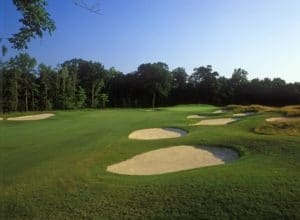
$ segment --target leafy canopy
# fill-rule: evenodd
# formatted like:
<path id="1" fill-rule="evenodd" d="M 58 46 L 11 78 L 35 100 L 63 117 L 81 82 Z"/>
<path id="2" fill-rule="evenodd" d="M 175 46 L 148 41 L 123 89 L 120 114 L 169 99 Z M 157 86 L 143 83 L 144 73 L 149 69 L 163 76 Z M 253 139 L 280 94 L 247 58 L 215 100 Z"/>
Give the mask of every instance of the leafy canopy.
<path id="1" fill-rule="evenodd" d="M 55 25 L 54 21 L 50 18 L 50 14 L 46 11 L 45 7 L 47 6 L 46 0 L 12 0 L 17 9 L 22 14 L 22 18 L 19 21 L 22 25 L 18 32 L 8 39 L 14 49 L 28 49 L 28 43 L 37 36 L 42 38 L 44 32 L 48 32 L 50 35 L 55 29 Z"/>

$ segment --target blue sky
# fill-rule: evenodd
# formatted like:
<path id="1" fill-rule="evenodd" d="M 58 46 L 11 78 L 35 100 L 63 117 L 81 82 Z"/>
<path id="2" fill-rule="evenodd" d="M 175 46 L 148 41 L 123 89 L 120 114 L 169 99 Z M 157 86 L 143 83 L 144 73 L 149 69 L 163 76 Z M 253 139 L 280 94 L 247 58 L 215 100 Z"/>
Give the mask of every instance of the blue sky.
<path id="1" fill-rule="evenodd" d="M 180 66 L 185 67 L 189 75 L 195 67 L 209 64 L 222 75 L 229 77 L 235 68 L 241 67 L 249 72 L 249 78 L 280 77 L 290 82 L 300 81 L 300 0 L 294 0 L 99 0 L 87 0 L 87 2 L 100 2 L 101 15 L 91 13 L 74 5 L 72 0 L 48 0 L 48 9 L 58 28 L 51 37 L 47 35 L 42 39 L 36 39 L 30 43 L 28 53 L 39 61 L 54 66 L 68 59 L 77 58 L 98 61 L 104 64 L 107 68 L 113 66 L 125 73 L 135 70 L 140 63 L 162 61 L 167 63 L 171 69 Z M 13 6 L 10 0 L 0 0 L 0 34 L 6 36 L 17 31 L 19 27 L 18 20 L 19 15 Z M 7 57 L 14 55 L 18 52 L 10 49 Z"/>

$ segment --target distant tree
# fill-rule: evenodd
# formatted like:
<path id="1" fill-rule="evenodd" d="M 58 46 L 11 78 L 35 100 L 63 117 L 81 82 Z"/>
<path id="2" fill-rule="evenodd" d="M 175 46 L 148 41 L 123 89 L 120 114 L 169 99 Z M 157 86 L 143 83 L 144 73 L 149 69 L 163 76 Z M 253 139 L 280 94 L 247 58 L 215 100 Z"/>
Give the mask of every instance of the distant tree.
<path id="1" fill-rule="evenodd" d="M 17 90 L 16 95 L 19 97 L 14 99 L 20 99 L 20 103 L 18 100 L 19 107 L 21 111 L 22 110 L 28 111 L 29 109 L 29 98 L 31 98 L 31 110 L 33 110 L 35 102 L 34 102 L 36 90 L 37 90 L 35 82 L 36 77 L 35 72 L 36 61 L 35 58 L 30 57 L 27 53 L 22 53 L 17 56 L 11 59 L 10 62 L 11 67 L 15 73 L 16 74 L 17 86 Z"/>
<path id="2" fill-rule="evenodd" d="M 234 71 L 232 75 L 231 80 L 232 84 L 235 86 L 241 85 L 248 82 L 247 75 L 248 77 L 248 72 L 246 70 L 239 68 L 238 69 L 234 69 Z"/>
<path id="3" fill-rule="evenodd" d="M 12 61 L 12 59 L 4 66 L 2 66 L 2 70 L 1 70 L 3 82 L 3 111 L 6 112 L 11 112 L 18 111 L 19 101 L 19 84 L 20 74 L 9 65 Z"/>
<path id="4" fill-rule="evenodd" d="M 243 101 L 247 101 L 243 98 L 247 92 L 246 87 L 246 83 L 247 85 L 248 81 L 247 77 L 248 73 L 246 70 L 239 68 L 238 69 L 234 69 L 234 71 L 232 75 L 230 80 L 232 89 L 233 89 L 233 94 L 234 96 L 233 101 L 236 103 L 243 103 Z"/>
<path id="5" fill-rule="evenodd" d="M 235 69 L 231 78 L 221 77 L 209 66 L 202 66 L 195 69 L 189 79 L 183 68 L 177 68 L 170 72 L 166 63 L 149 63 L 140 65 L 137 70 L 127 74 L 122 73 L 114 68 L 106 69 L 101 63 L 76 59 L 68 60 L 54 69 L 43 64 L 39 64 L 37 73 L 35 68 L 36 60 L 27 54 L 20 54 L 7 61 L 0 63 L 0 108 L 5 112 L 60 109 L 78 109 L 88 107 L 94 108 L 111 106 L 116 107 L 134 107 L 159 106 L 194 103 L 229 104 L 246 104 L 285 105 L 300 103 L 300 83 L 287 83 L 280 78 L 268 79 L 270 78 L 247 80 L 248 72 L 242 69 Z"/>
<path id="6" fill-rule="evenodd" d="M 109 97 L 107 93 L 102 93 L 99 95 L 100 107 L 105 108 L 107 104 L 109 101 Z"/>
<path id="7" fill-rule="evenodd" d="M 216 96 L 218 92 L 218 86 L 217 77 L 219 76 L 218 72 L 214 71 L 213 70 L 211 65 L 207 65 L 205 68 L 205 66 L 197 67 L 199 68 L 194 68 L 194 72 L 190 77 L 190 81 L 194 86 L 198 87 L 199 95 L 201 97 L 200 100 L 201 100 L 208 103 L 212 103 L 216 98 Z"/>
<path id="8" fill-rule="evenodd" d="M 80 63 L 79 68 L 78 76 L 80 81 L 80 86 L 85 89 L 88 99 L 88 106 L 94 108 L 98 107 L 99 101 L 99 96 L 101 92 L 101 91 L 104 87 L 104 80 L 106 72 L 103 65 L 97 62 L 93 62 L 89 61 L 91 62 L 84 62 Z"/>
<path id="9" fill-rule="evenodd" d="M 81 86 L 79 86 L 76 92 L 76 108 L 81 109 L 85 107 L 86 98 L 87 98 L 85 91 Z"/>
<path id="10" fill-rule="evenodd" d="M 188 76 L 184 68 L 180 67 L 179 67 L 175 69 L 171 72 L 172 76 L 172 84 L 174 88 L 184 87 L 185 86 L 187 82 Z"/>
<path id="11" fill-rule="evenodd" d="M 152 94 L 152 106 L 154 109 L 156 101 L 156 96 L 159 95 L 163 96 L 167 96 L 171 88 L 171 75 L 168 68 L 167 64 L 159 62 L 157 63 L 153 63 L 143 64 L 138 67 L 138 69 L 137 73 L 136 73 L 141 80 L 146 90 Z"/>
<path id="12" fill-rule="evenodd" d="M 40 100 L 40 109 L 43 110 L 50 110 L 53 108 L 54 100 L 54 94 L 55 94 L 54 90 L 54 86 L 55 72 L 50 66 L 46 66 L 45 64 L 40 64 L 38 68 L 39 80 L 40 84 L 39 88 Z"/>

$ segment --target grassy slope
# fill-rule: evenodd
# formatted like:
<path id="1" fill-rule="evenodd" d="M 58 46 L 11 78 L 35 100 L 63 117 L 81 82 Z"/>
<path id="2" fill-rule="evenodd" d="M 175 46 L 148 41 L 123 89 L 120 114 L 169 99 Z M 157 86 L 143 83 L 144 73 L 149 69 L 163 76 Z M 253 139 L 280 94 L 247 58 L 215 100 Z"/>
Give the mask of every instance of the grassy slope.
<path id="1" fill-rule="evenodd" d="M 161 111 L 148 112 L 142 109 L 104 110 L 93 110 L 66 112 L 56 112 L 57 116 L 46 120 L 27 122 L 16 122 L 0 121 L 0 167 L 1 171 L 0 186 L 0 217 L 4 219 L 15 218 L 24 219 L 38 218 L 43 219 L 60 218 L 69 219 L 89 217 L 94 218 L 181 218 L 185 217 L 208 218 L 252 218 L 257 217 L 280 218 L 285 217 L 300 218 L 299 204 L 300 200 L 300 138 L 295 136 L 254 134 L 253 129 L 264 119 L 276 113 L 265 113 L 248 117 L 226 126 L 200 127 L 190 127 L 186 118 L 189 114 L 213 111 L 215 107 L 192 105 L 161 109 Z M 180 144 L 201 144 L 211 146 L 227 146 L 237 149 L 243 155 L 241 159 L 230 164 L 162 175 L 142 177 L 111 174 L 105 171 L 106 166 L 145 151 Z M 150 127 L 171 127 L 182 127 L 190 132 L 188 136 L 182 138 L 150 141 L 128 140 L 127 136 L 132 130 Z"/>

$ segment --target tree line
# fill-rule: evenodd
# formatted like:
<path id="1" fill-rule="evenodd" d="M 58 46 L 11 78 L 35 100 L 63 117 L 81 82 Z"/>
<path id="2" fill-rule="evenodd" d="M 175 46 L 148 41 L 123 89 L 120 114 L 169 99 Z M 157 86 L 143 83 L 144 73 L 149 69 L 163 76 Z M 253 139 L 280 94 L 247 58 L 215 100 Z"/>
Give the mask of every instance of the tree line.
<path id="1" fill-rule="evenodd" d="M 230 79 L 219 75 L 210 65 L 197 67 L 191 75 L 187 74 L 184 68 L 180 67 L 170 70 L 167 64 L 162 62 L 141 64 L 134 72 L 124 74 L 114 68 L 105 69 L 101 63 L 79 59 L 68 60 L 54 68 L 44 64 L 37 65 L 37 60 L 26 53 L 22 53 L 0 64 L 0 109 L 4 112 L 49 110 L 118 107 L 150 107 L 196 103 L 205 103 L 218 105 L 235 104 L 259 104 L 279 106 L 281 105 L 300 104 L 300 83 L 287 83 L 279 78 L 270 79 L 268 78 L 247 80 L 248 71 L 239 68 L 234 70 Z"/>

